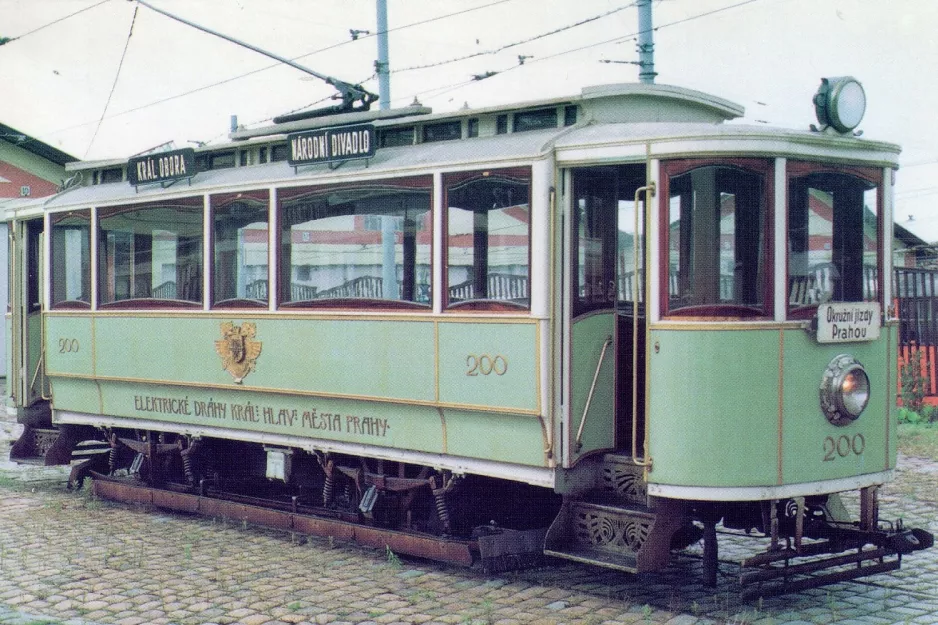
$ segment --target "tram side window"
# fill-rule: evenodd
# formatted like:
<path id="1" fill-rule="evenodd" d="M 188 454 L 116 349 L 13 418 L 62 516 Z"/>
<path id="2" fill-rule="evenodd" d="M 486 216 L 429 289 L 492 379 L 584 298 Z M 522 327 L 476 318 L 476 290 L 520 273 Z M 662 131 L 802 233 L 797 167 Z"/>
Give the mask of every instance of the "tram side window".
<path id="1" fill-rule="evenodd" d="M 878 186 L 881 176 L 877 170 L 839 171 L 817 167 L 812 173 L 810 164 L 791 163 L 789 182 L 788 236 L 789 310 L 798 318 L 798 311 L 811 315 L 817 305 L 828 302 L 878 301 L 880 223 Z"/>
<path id="2" fill-rule="evenodd" d="M 288 305 L 333 306 L 429 306 L 431 301 L 432 216 L 431 211 L 432 177 L 417 177 L 361 182 L 352 184 L 282 189 L 278 191 L 280 233 L 279 282 L 279 302 Z"/>
<path id="3" fill-rule="evenodd" d="M 447 211 L 447 298 L 449 305 L 488 308 L 504 307 L 526 309 L 530 306 L 530 170 L 525 168 L 445 174 L 443 180 Z"/>
<path id="4" fill-rule="evenodd" d="M 215 195 L 211 197 L 213 244 L 213 306 L 265 306 L 268 301 L 269 238 L 268 230 L 269 194 L 266 190 L 250 192 Z"/>
<path id="5" fill-rule="evenodd" d="M 121 304 L 145 307 L 187 306 L 200 304 L 202 300 L 202 266 L 203 198 L 189 198 L 158 203 L 99 210 L 98 263 L 99 302 L 102 306 Z"/>
<path id="6" fill-rule="evenodd" d="M 91 223 L 90 210 L 83 210 L 51 215 L 51 254 L 52 308 L 89 308 L 91 304 L 90 274 L 91 270 L 91 256 L 90 243 Z"/>
<path id="7" fill-rule="evenodd" d="M 761 163 L 744 163 L 756 171 L 736 165 L 706 164 L 668 177 L 668 227 L 666 231 L 668 256 L 667 281 L 662 281 L 662 301 L 668 304 L 662 308 L 671 314 L 714 316 L 752 316 L 769 315 L 770 283 L 767 274 L 770 265 L 767 254 L 768 206 L 765 181 L 768 165 Z M 668 172 L 682 169 L 680 162 L 666 166 Z"/>

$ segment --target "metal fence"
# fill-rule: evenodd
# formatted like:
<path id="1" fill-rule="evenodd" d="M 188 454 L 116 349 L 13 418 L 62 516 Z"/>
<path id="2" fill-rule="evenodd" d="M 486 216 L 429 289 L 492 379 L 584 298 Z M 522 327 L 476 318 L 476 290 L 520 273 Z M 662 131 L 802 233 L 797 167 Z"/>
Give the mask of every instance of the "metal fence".
<path id="1" fill-rule="evenodd" d="M 938 270 L 913 268 L 895 268 L 893 293 L 900 325 L 898 333 L 899 360 L 898 365 L 900 394 L 904 381 L 908 384 L 910 376 L 922 379 L 927 403 L 938 404 L 938 379 L 936 375 L 938 356 Z"/>

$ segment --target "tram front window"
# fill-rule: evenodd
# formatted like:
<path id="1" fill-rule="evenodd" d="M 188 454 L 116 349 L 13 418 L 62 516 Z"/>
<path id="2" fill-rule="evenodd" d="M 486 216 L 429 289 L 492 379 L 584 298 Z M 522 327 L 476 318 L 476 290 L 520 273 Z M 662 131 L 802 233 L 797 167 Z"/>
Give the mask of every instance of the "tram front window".
<path id="1" fill-rule="evenodd" d="M 878 248 L 880 239 L 879 200 L 878 186 L 881 176 L 876 170 L 838 170 L 800 163 L 791 163 L 789 169 L 788 243 L 789 311 L 795 317 L 811 315 L 817 305 L 829 302 L 848 302 L 877 301 L 879 294 L 879 263 Z"/>
<path id="2" fill-rule="evenodd" d="M 771 309 L 768 274 L 769 263 L 767 250 L 768 204 L 765 179 L 770 167 L 764 161 L 695 166 L 679 162 L 665 164 L 668 175 L 668 227 L 667 231 L 668 269 L 663 310 L 669 314 L 737 317 L 766 316 Z"/>

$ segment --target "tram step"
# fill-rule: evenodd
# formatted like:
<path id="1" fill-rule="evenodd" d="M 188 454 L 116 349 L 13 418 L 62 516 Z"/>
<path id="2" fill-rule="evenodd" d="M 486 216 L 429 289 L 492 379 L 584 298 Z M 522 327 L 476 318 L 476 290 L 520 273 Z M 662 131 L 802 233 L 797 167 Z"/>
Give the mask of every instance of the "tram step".
<path id="1" fill-rule="evenodd" d="M 10 453 L 10 459 L 18 463 L 43 465 L 46 453 L 53 445 L 58 435 L 58 430 L 47 428 L 40 428 L 27 425 L 19 438 L 13 443 Z"/>
<path id="2" fill-rule="evenodd" d="M 557 551 L 545 548 L 545 555 L 556 557 L 630 573 L 635 573 L 639 572 L 636 556 L 613 553 L 598 548 L 580 547 L 564 551 Z"/>
<path id="3" fill-rule="evenodd" d="M 545 554 L 629 572 L 659 570 L 668 564 L 672 536 L 682 526 L 683 516 L 680 506 L 664 499 L 655 510 L 634 504 L 614 505 L 571 499 L 563 503 L 560 512 L 548 531 L 545 541 Z"/>
<path id="4" fill-rule="evenodd" d="M 644 506 L 648 505 L 647 491 L 643 473 L 643 467 L 635 464 L 631 456 L 612 454 L 606 454 L 603 458 L 600 471 L 597 476 L 594 491 L 594 496 L 601 500 L 613 499 L 620 502 Z"/>

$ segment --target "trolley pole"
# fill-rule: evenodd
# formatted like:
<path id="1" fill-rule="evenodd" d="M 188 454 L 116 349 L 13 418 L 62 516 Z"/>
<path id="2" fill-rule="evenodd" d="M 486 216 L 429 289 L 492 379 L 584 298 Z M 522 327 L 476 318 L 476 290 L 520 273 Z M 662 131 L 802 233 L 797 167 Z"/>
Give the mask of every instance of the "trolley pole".
<path id="1" fill-rule="evenodd" d="M 653 84 L 657 74 L 654 70 L 654 51 L 652 9 L 652 0 L 637 0 L 639 23 L 639 35 L 638 44 L 640 72 L 639 77 L 640 82 L 646 84 Z"/>
<path id="2" fill-rule="evenodd" d="M 390 89 L 389 66 L 388 34 L 387 17 L 387 0 L 377 0 L 377 32 L 378 58 L 376 62 L 376 72 L 378 77 L 379 87 L 379 110 L 386 110 L 390 108 Z"/>

